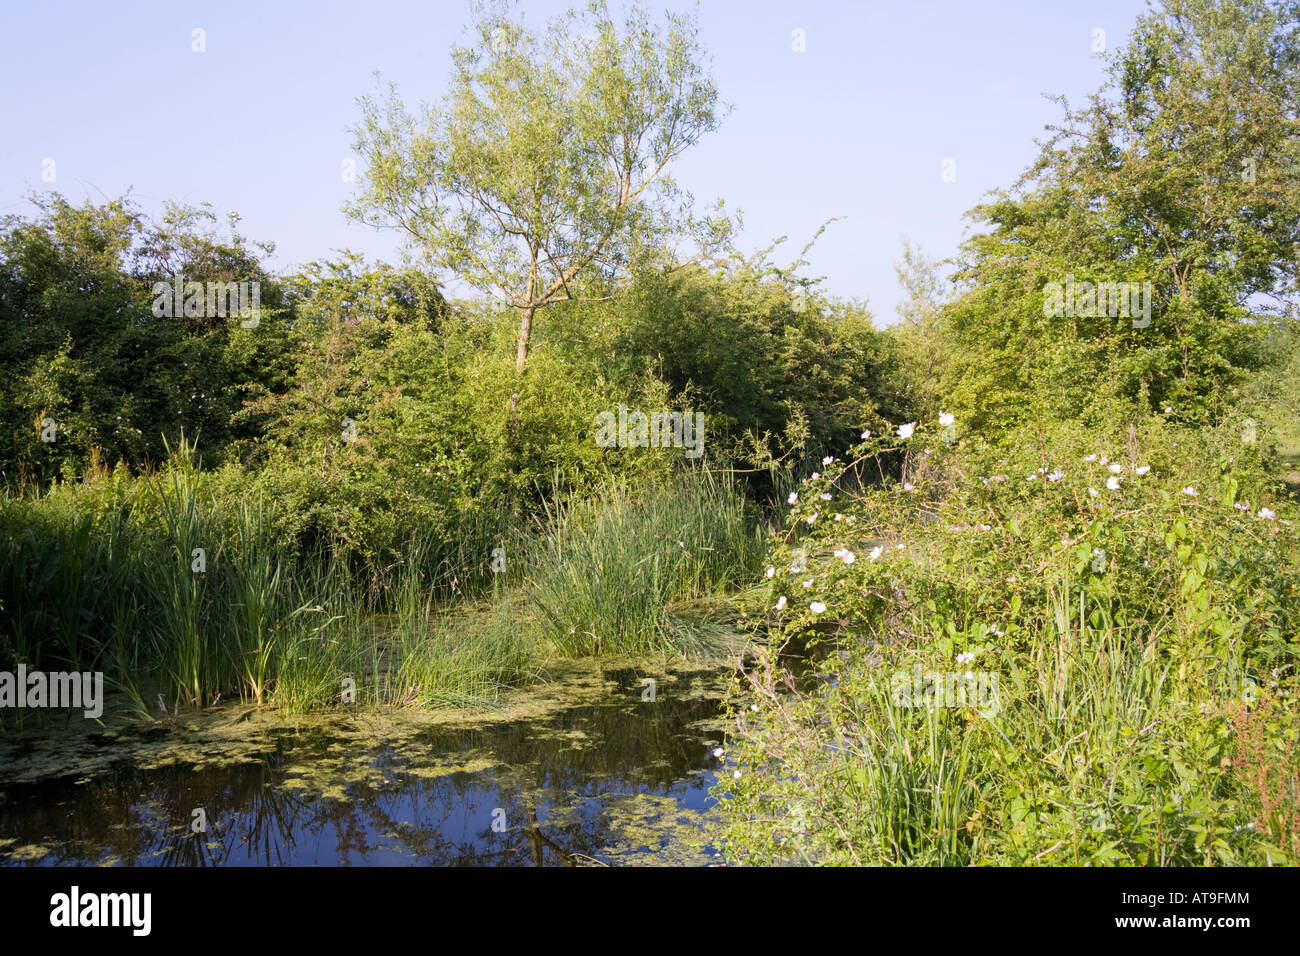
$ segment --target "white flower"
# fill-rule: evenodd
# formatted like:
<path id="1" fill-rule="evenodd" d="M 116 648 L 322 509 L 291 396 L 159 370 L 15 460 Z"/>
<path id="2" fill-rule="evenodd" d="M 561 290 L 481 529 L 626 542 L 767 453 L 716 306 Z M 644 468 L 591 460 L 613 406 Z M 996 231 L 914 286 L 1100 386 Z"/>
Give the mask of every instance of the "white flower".
<path id="1" fill-rule="evenodd" d="M 991 526 L 987 524 L 981 524 L 980 528 L 983 531 L 987 531 L 991 530 Z"/>
<path id="2" fill-rule="evenodd" d="M 1109 471 L 1113 474 L 1117 475 L 1122 474 L 1123 470 L 1123 466 L 1117 463 L 1109 464 Z"/>
<path id="3" fill-rule="evenodd" d="M 726 752 L 721 748 L 717 748 L 713 751 L 713 755 L 717 758 L 722 758 Z"/>
<path id="4" fill-rule="evenodd" d="M 1064 473 L 1058 469 L 1049 474 L 1048 477 L 1049 481 L 1056 482 L 1065 477 Z"/>
<path id="5" fill-rule="evenodd" d="M 1274 520 L 1276 516 L 1274 511 L 1266 507 L 1261 507 L 1257 513 L 1259 518 L 1270 521 Z"/>
<path id="6" fill-rule="evenodd" d="M 877 546 L 871 550 L 869 556 L 871 561 L 875 561 L 882 555 L 884 550 L 882 546 Z"/>
<path id="7" fill-rule="evenodd" d="M 805 588 L 810 588 L 814 583 L 814 579 L 809 579 L 804 581 L 802 586 Z"/>
<path id="8" fill-rule="evenodd" d="M 1236 503 L 1233 507 L 1237 510 L 1244 512 L 1251 511 L 1249 503 Z"/>
<path id="9" fill-rule="evenodd" d="M 815 614 L 822 614 L 826 609 L 826 604 L 815 601 L 810 603 L 810 610 Z"/>
<path id="10" fill-rule="evenodd" d="M 742 776 L 742 772 L 738 770 L 733 772 L 733 779 L 740 779 Z"/>
<path id="11" fill-rule="evenodd" d="M 956 663 L 968 663 L 973 661 L 974 655 L 968 652 L 958 653 L 956 657 Z"/>
<path id="12" fill-rule="evenodd" d="M 952 414 L 941 411 L 939 415 L 939 424 L 945 427 L 952 426 L 955 422 L 955 418 Z"/>
<path id="13" fill-rule="evenodd" d="M 1113 476 L 1107 479 L 1107 488 L 1110 490 L 1118 490 L 1120 485 L 1120 480 L 1117 476 Z"/>
<path id="14" fill-rule="evenodd" d="M 774 577 L 775 569 L 772 565 L 766 568 L 765 574 L 766 578 L 770 579 Z"/>
<path id="15" fill-rule="evenodd" d="M 830 493 L 821 493 L 819 497 L 823 500 L 830 500 L 832 496 Z"/>
<path id="16" fill-rule="evenodd" d="M 1192 486 L 1188 486 L 1182 489 L 1182 493 L 1189 496 L 1195 497 L 1199 496 L 1199 492 Z"/>
<path id="17" fill-rule="evenodd" d="M 834 460 L 833 456 L 827 456 L 823 458 L 822 463 L 823 466 L 826 466 L 832 463 Z"/>
<path id="18" fill-rule="evenodd" d="M 814 523 L 818 516 L 818 513 L 814 513 L 806 518 L 806 522 L 810 525 Z"/>
<path id="19" fill-rule="evenodd" d="M 1088 491 L 1090 497 L 1097 497 L 1100 493 L 1094 488 L 1089 486 Z"/>
<path id="20" fill-rule="evenodd" d="M 821 477 L 819 472 L 813 472 L 811 475 L 811 479 L 815 481 Z"/>
<path id="21" fill-rule="evenodd" d="M 751 704 L 751 708 L 750 706 L 751 711 L 756 712 L 759 710 L 759 706 L 756 704 Z"/>
<path id="22" fill-rule="evenodd" d="M 791 492 L 788 498 L 788 504 L 793 505 L 797 502 L 798 498 L 797 492 Z"/>
<path id="23" fill-rule="evenodd" d="M 856 559 L 856 557 L 854 553 L 847 549 L 843 549 L 835 551 L 834 555 L 842 560 L 847 565 L 853 564 Z"/>
<path id="24" fill-rule="evenodd" d="M 1149 465 L 1144 465 L 1136 468 L 1134 473 L 1140 476 L 1147 474 L 1151 470 Z"/>
<path id="25" fill-rule="evenodd" d="M 1082 459 L 1086 462 L 1094 462 L 1097 458 L 1097 454 L 1090 454 L 1086 456 Z"/>
<path id="26" fill-rule="evenodd" d="M 974 674 L 970 671 L 966 671 L 964 676 L 967 681 L 970 681 L 974 679 Z"/>
<path id="27" fill-rule="evenodd" d="M 1100 460 L 1100 464 L 1104 466 L 1108 464 L 1109 460 L 1107 456 L 1102 456 Z"/>
<path id="28" fill-rule="evenodd" d="M 905 545 L 903 543 L 899 543 L 896 547 L 900 550 L 904 549 Z"/>
<path id="29" fill-rule="evenodd" d="M 912 436 L 916 423 L 914 422 L 899 426 L 897 432 L 898 436 L 903 439 L 908 439 Z"/>
<path id="30" fill-rule="evenodd" d="M 1164 414 L 1168 414 L 1172 413 L 1173 409 L 1172 407 L 1165 407 L 1164 410 Z"/>
<path id="31" fill-rule="evenodd" d="M 786 606 L 787 600 L 786 596 L 781 596 L 778 600 L 776 604 L 776 610 L 782 610 Z"/>
<path id="32" fill-rule="evenodd" d="M 836 513 L 832 519 L 837 522 L 842 520 L 843 516 L 841 513 Z"/>
<path id="33" fill-rule="evenodd" d="M 909 481 L 905 481 L 902 486 L 904 491 L 909 492 L 914 490 L 913 484 Z"/>
<path id="34" fill-rule="evenodd" d="M 869 429 L 863 431 L 861 435 L 862 439 L 866 440 L 871 437 L 871 433 Z"/>

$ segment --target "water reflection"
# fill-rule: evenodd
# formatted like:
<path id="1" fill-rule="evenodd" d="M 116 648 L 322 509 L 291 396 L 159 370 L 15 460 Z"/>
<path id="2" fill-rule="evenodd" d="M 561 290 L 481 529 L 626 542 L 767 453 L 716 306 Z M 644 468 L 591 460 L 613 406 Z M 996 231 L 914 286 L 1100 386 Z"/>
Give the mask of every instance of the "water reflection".
<path id="1" fill-rule="evenodd" d="M 332 737 L 328 730 L 274 735 L 254 758 L 229 766 L 174 765 L 144 771 L 125 764 L 87 778 L 7 786 L 0 793 L 0 865 L 73 865 L 102 863 L 171 866 L 278 865 L 415 865 L 536 866 L 645 863 L 703 864 L 712 858 L 701 829 L 711 804 L 719 699 L 727 671 L 682 676 L 653 701 L 644 701 L 637 670 L 606 672 L 618 688 L 598 703 L 570 708 L 546 719 L 420 732 L 388 745 Z M 207 832 L 192 833 L 193 812 L 203 809 Z"/>

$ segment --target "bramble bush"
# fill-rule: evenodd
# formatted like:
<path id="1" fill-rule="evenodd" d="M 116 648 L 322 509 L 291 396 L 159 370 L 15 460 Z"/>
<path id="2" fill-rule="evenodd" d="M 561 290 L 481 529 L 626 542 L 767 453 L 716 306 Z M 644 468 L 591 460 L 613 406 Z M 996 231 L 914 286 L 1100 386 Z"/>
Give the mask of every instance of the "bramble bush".
<path id="1" fill-rule="evenodd" d="M 997 450 L 955 438 L 955 427 L 873 425 L 847 461 L 828 460 L 792 494 L 785 526 L 772 551 L 756 608 L 772 640 L 731 702 L 733 775 L 717 784 L 728 819 L 724 842 L 733 860 L 892 864 L 1257 864 L 1294 861 L 1294 827 L 1275 806 L 1278 788 L 1294 790 L 1299 769 L 1293 745 L 1267 761 L 1272 789 L 1262 794 L 1258 776 L 1234 769 L 1240 722 L 1264 694 L 1286 704 L 1271 711 L 1270 738 L 1292 742 L 1296 737 L 1294 660 L 1300 612 L 1300 554 L 1293 528 L 1300 514 L 1269 473 L 1259 446 L 1231 427 L 1190 431 L 1153 415 L 1103 434 L 1062 423 Z M 815 693 L 794 694 L 774 650 L 793 637 L 825 644 L 824 685 Z M 904 455 L 901 476 L 869 489 L 856 480 L 888 453 Z M 939 675 L 917 697 L 925 674 Z"/>

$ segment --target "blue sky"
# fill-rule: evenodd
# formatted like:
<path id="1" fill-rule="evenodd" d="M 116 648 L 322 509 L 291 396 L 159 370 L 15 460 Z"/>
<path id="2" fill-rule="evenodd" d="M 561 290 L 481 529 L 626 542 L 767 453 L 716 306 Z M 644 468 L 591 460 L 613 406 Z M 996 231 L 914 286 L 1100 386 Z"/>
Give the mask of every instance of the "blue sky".
<path id="1" fill-rule="evenodd" d="M 839 215 L 810 254 L 810 274 L 826 276 L 825 289 L 835 295 L 867 299 L 879 322 L 890 322 L 900 295 L 893 267 L 904 234 L 932 255 L 952 255 L 970 225 L 963 214 L 991 189 L 1010 185 L 1037 152 L 1033 141 L 1061 114 L 1042 94 L 1064 94 L 1078 104 L 1103 81 L 1102 61 L 1093 53 L 1094 30 L 1103 29 L 1109 48 L 1121 43 L 1145 5 L 1141 0 L 950 2 L 771 2 L 767 0 L 702 0 L 699 24 L 722 96 L 735 107 L 722 127 L 676 166 L 678 181 L 703 201 L 719 195 L 746 213 L 742 246 L 752 250 L 786 234 L 777 262 L 791 261 L 824 220 Z M 124 3 L 6 3 L 0 11 L 0 212 L 28 213 L 30 192 L 56 189 L 75 202 L 131 194 L 150 213 L 170 199 L 238 211 L 244 235 L 276 242 L 275 268 L 289 268 L 345 247 L 397 262 L 399 238 L 346 220 L 339 208 L 355 186 L 342 181 L 359 95 L 373 90 L 375 69 L 397 84 L 407 103 L 437 99 L 445 90 L 449 48 L 470 18 L 467 0 L 391 0 Z M 564 3 L 524 2 L 526 21 L 540 24 Z M 941 181 L 943 160 L 955 160 L 956 182 Z M 203 29 L 206 52 L 192 52 L 194 29 Z M 689 9 L 689 3 L 662 0 L 649 8 Z M 54 160 L 54 183 L 41 180 L 46 159 Z M 794 30 L 804 30 L 805 52 L 794 52 Z"/>

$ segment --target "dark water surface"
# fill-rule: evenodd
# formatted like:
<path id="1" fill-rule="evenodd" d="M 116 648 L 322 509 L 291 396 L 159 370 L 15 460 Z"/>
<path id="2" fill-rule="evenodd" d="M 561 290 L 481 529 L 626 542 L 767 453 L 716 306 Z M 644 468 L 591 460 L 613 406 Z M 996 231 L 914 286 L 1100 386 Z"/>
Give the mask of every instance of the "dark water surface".
<path id="1" fill-rule="evenodd" d="M 726 667 L 611 668 L 598 665 L 580 681 L 553 685 L 550 699 L 561 701 L 529 716 L 505 715 L 454 724 L 415 723 L 399 715 L 361 714 L 317 720 L 290 728 L 224 715 L 221 732 L 161 726 L 86 735 L 46 771 L 34 770 L 49 751 L 39 738 L 0 747 L 0 865 L 457 865 L 504 866 L 705 864 L 720 860 L 703 831 L 714 801 L 707 792 L 726 764 L 712 755 L 723 739 L 719 700 L 733 671 Z M 657 679 L 654 701 L 643 700 L 646 676 Z M 206 832 L 192 832 L 199 808 L 207 820 Z"/>

